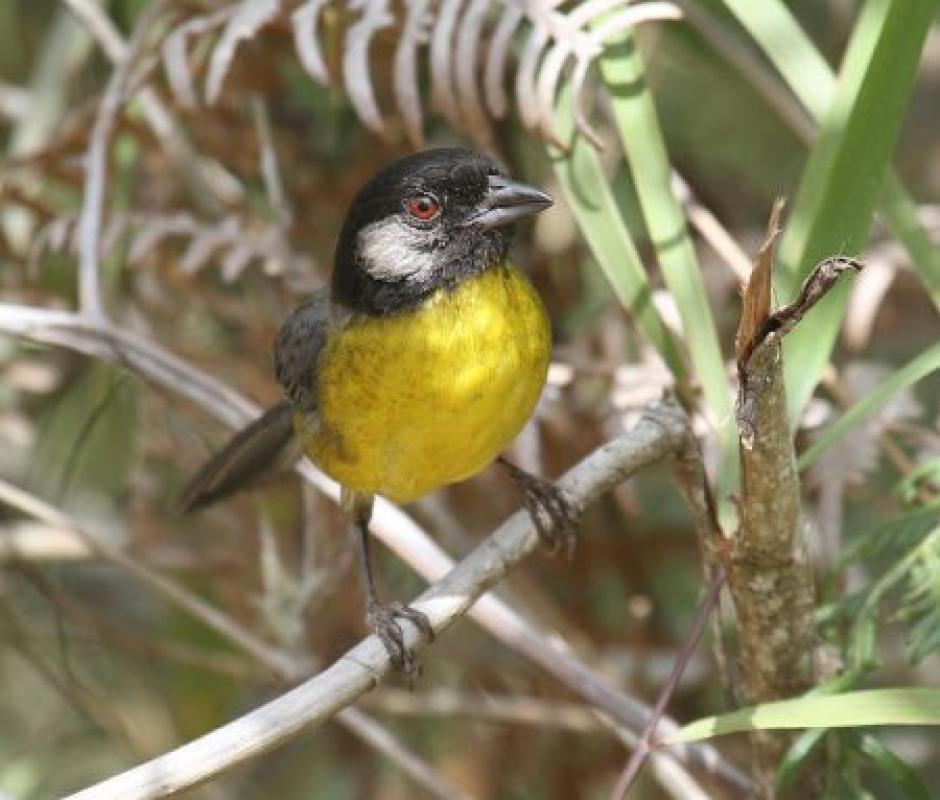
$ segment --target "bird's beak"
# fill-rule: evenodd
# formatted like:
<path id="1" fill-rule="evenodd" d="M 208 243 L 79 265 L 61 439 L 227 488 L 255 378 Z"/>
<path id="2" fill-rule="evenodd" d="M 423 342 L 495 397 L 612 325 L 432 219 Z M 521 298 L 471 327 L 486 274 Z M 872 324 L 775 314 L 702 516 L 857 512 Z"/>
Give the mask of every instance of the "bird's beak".
<path id="1" fill-rule="evenodd" d="M 487 194 L 476 210 L 467 220 L 467 224 L 486 229 L 504 226 L 547 209 L 553 204 L 552 198 L 543 192 L 531 186 L 510 180 L 501 176 L 490 176 Z"/>

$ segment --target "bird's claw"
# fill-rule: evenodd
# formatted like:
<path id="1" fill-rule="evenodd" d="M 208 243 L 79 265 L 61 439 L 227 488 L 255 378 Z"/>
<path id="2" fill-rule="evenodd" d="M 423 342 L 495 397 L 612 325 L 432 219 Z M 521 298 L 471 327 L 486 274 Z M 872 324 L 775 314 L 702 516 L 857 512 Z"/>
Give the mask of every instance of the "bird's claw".
<path id="1" fill-rule="evenodd" d="M 553 483 L 532 477 L 532 482 L 524 488 L 523 504 L 533 521 L 540 539 L 551 555 L 556 555 L 563 549 L 566 557 L 570 559 L 573 555 L 577 540 L 577 516 L 573 506 Z"/>
<path id="2" fill-rule="evenodd" d="M 564 548 L 565 556 L 570 559 L 573 554 L 577 540 L 577 512 L 574 506 L 554 483 L 544 480 L 521 469 L 507 461 L 500 459 L 500 463 L 509 471 L 510 476 L 520 489 L 523 495 L 523 505 L 531 518 L 541 541 L 551 555 L 556 555 Z"/>
<path id="3" fill-rule="evenodd" d="M 393 667 L 412 677 L 418 675 L 419 669 L 413 653 L 405 644 L 402 628 L 398 620 L 405 619 L 412 623 L 429 642 L 434 640 L 434 632 L 429 620 L 425 614 L 399 602 L 384 604 L 375 602 L 369 604 L 367 611 L 367 621 L 381 641 L 387 651 Z"/>

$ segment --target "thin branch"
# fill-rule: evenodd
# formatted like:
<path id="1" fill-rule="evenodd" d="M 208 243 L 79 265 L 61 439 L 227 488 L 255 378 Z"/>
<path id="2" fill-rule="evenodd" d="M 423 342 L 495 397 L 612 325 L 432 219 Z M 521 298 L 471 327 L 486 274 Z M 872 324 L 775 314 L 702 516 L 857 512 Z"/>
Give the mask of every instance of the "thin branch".
<path id="1" fill-rule="evenodd" d="M 260 409 L 241 395 L 173 355 L 122 330 L 89 324 L 73 313 L 0 303 L 0 331 L 42 343 L 62 346 L 123 365 L 166 390 L 192 402 L 217 419 L 236 429 L 260 414 Z M 574 656 L 554 637 L 534 626 L 513 609 L 492 595 L 486 595 L 471 609 L 470 616 L 509 647 L 548 671 L 564 684 L 631 730 L 641 731 L 649 715 L 649 707 L 624 694 Z M 430 582 L 439 578 L 451 568 L 454 563 L 408 515 L 380 497 L 374 510 L 372 528 L 378 538 Z M 709 745 L 677 749 L 671 754 L 698 770 L 709 775 L 739 795 L 749 790 L 749 780 Z M 338 486 L 304 459 L 295 468 L 307 482 L 335 501 L 339 498 Z M 678 727 L 673 722 L 664 718 L 659 731 L 668 733 L 666 726 Z M 683 419 L 675 422 L 687 437 Z"/>
<path id="2" fill-rule="evenodd" d="M 101 47 L 108 59 L 115 65 L 119 64 L 127 58 L 128 46 L 116 27 L 99 4 L 90 0 L 62 0 L 72 13 L 88 30 Z"/>
<path id="3" fill-rule="evenodd" d="M 152 87 L 143 86 L 137 94 L 143 116 L 175 165 L 178 172 L 183 178 L 195 205 L 208 216 L 215 218 L 224 214 L 224 202 L 234 199 L 223 192 L 219 181 L 210 180 L 210 172 L 222 170 L 221 165 L 201 158 L 186 139 L 180 122 L 172 114 Z M 84 26 L 86 26 L 108 58 L 117 68 L 126 58 L 130 47 L 112 21 L 98 4 L 89 0 L 61 0 Z"/>
<path id="4" fill-rule="evenodd" d="M 360 705 L 371 710 L 404 717 L 465 717 L 478 721 L 558 729 L 581 734 L 597 733 L 604 730 L 595 710 L 585 705 L 504 694 L 481 693 L 472 695 L 444 689 L 436 689 L 420 693 L 398 689 L 382 689 L 364 696 Z"/>
<path id="5" fill-rule="evenodd" d="M 375 686 L 391 669 L 388 653 L 377 637 L 371 635 L 329 668 L 271 702 L 167 754 L 72 796 L 74 800 L 94 800 L 162 797 L 188 788 L 280 745 L 309 727 L 327 720 Z M 505 576 L 508 570 L 538 548 L 539 538 L 527 512 L 517 512 L 440 581 L 430 587 L 411 605 L 425 613 L 438 634 L 458 620 L 483 593 Z M 632 431 L 598 449 L 558 481 L 559 488 L 579 511 L 605 492 L 641 468 L 663 460 L 684 444 L 686 432 L 681 411 L 665 403 L 648 414 Z M 417 629 L 406 625 L 405 643 L 415 649 L 425 646 Z"/>
<path id="6" fill-rule="evenodd" d="M 709 618 L 717 606 L 726 578 L 724 570 L 719 567 L 715 572 L 707 593 L 698 611 L 692 627 L 687 636 L 677 657 L 671 674 L 661 690 L 650 719 L 641 736 L 632 756 L 619 779 L 611 795 L 612 800 L 620 800 L 625 797 L 651 753 L 655 730 L 669 702 L 675 693 L 681 678 L 690 659 L 697 647 Z"/>
<path id="7" fill-rule="evenodd" d="M 82 311 L 91 318 L 100 319 L 104 317 L 100 285 L 100 261 L 102 220 L 107 182 L 108 157 L 111 140 L 132 71 L 152 22 L 161 11 L 162 3 L 158 2 L 139 16 L 129 45 L 125 47 L 112 73 L 102 98 L 90 139 L 89 148 L 85 158 L 85 173 L 82 208 L 78 225 L 79 265 L 79 305 Z M 111 50 L 115 49 L 115 42 L 109 39 Z"/>
<path id="8" fill-rule="evenodd" d="M 691 226 L 711 248 L 731 269 L 740 283 L 745 283 L 751 270 L 751 262 L 749 257 L 735 238 L 711 210 L 698 199 L 683 176 L 674 171 L 672 177 L 673 190 L 682 205 Z"/>

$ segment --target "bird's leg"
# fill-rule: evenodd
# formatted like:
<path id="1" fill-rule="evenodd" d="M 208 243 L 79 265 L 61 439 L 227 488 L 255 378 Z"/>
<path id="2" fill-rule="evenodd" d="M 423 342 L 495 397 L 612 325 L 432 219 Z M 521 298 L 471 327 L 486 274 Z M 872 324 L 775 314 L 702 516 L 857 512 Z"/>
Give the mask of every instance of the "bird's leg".
<path id="1" fill-rule="evenodd" d="M 371 499 L 368 504 L 360 503 L 354 510 L 354 521 L 360 544 L 361 571 L 364 587 L 368 623 L 385 646 L 393 666 L 408 675 L 414 675 L 418 669 L 413 655 L 405 644 L 399 618 L 407 619 L 431 642 L 434 638 L 434 631 L 426 615 L 400 602 L 395 602 L 384 604 L 378 600 L 370 556 L 370 534 L 368 526 L 371 515 L 372 506 Z"/>
<path id="2" fill-rule="evenodd" d="M 524 506 L 530 516 L 543 543 L 553 556 L 563 548 L 567 557 L 572 558 L 577 539 L 577 514 L 575 508 L 556 485 L 529 473 L 500 456 L 496 461 L 506 472 L 522 493 Z"/>

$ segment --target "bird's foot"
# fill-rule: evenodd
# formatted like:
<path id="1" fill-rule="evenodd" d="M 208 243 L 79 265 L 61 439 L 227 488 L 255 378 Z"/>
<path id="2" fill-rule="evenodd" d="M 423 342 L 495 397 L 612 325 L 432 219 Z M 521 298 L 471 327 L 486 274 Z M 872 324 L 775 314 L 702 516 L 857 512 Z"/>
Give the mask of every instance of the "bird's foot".
<path id="1" fill-rule="evenodd" d="M 578 524 L 578 515 L 575 507 L 554 483 L 544 480 L 517 467 L 504 459 L 500 459 L 499 463 L 508 471 L 511 478 L 521 490 L 523 497 L 523 505 L 529 514 L 536 528 L 539 538 L 552 555 L 556 555 L 563 549 L 567 558 L 571 559 L 577 542 Z"/>
<path id="2" fill-rule="evenodd" d="M 387 651 L 393 666 L 408 676 L 415 676 L 420 672 L 413 653 L 405 644 L 403 632 L 398 619 L 406 619 L 415 626 L 428 642 L 433 641 L 434 632 L 429 620 L 425 614 L 399 602 L 384 604 L 370 601 L 367 611 L 367 621 L 381 641 Z"/>

